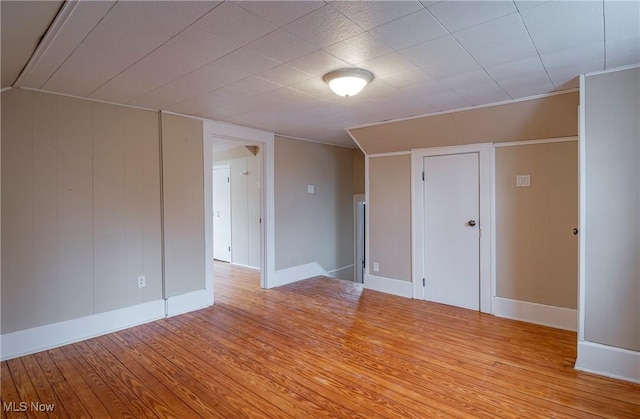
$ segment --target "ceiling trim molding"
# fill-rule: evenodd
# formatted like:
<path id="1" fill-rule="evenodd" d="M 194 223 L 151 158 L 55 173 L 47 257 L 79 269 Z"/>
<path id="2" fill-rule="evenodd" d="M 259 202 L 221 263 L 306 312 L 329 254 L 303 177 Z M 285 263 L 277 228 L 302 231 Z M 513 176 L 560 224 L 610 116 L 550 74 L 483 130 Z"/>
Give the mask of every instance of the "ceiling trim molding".
<path id="1" fill-rule="evenodd" d="M 452 110 L 442 111 L 419 115 L 388 120 L 379 122 L 364 124 L 346 128 L 347 131 L 358 129 L 404 121 L 429 117 L 434 116 L 450 114 L 472 110 L 492 107 L 516 103 L 561 95 L 578 92 L 580 88 L 573 88 L 569 89 L 543 94 L 508 100 L 486 104 L 466 107 Z"/>
<path id="2" fill-rule="evenodd" d="M 390 152 L 382 153 L 370 154 L 366 155 L 367 158 L 371 158 L 390 157 L 407 155 L 411 155 L 413 151 L 407 150 L 409 151 Z"/>
<path id="3" fill-rule="evenodd" d="M 339 144 L 331 142 L 326 142 L 298 137 L 283 134 L 279 133 L 276 132 L 275 135 L 281 137 L 290 139 L 295 140 L 319 144 L 329 145 L 339 147 L 351 149 L 354 149 L 354 147 L 342 144 Z M 354 137 L 350 135 L 352 139 Z"/>
<path id="4" fill-rule="evenodd" d="M 158 113 L 161 111 L 157 109 L 146 108 L 132 105 L 123 104 L 115 102 L 111 102 L 98 99 L 85 97 L 74 95 L 57 92 L 34 88 L 26 87 L 12 87 L 15 89 L 30 91 L 60 96 L 83 100 L 100 103 L 124 107 L 134 109 L 149 111 Z"/>
<path id="5" fill-rule="evenodd" d="M 631 69 L 640 68 L 640 64 L 632 64 L 634 65 L 629 65 L 625 66 L 606 69 L 588 73 L 585 74 L 586 77 L 594 76 L 604 74 L 610 73 L 627 70 Z"/>
<path id="6" fill-rule="evenodd" d="M 21 83 L 30 76 L 30 75 L 37 66 L 44 55 L 50 46 L 54 41 L 79 3 L 78 1 L 65 1 L 52 23 L 47 30 L 45 34 L 27 63 L 15 81 L 12 86 L 17 87 L 21 87 Z"/>
<path id="7" fill-rule="evenodd" d="M 10 86 L 3 88 L 0 89 L 0 93 L 3 93 L 12 89 L 12 87 Z"/>
<path id="8" fill-rule="evenodd" d="M 578 136 L 570 136 L 568 137 L 564 137 L 541 139 L 529 140 L 509 142 L 493 143 L 495 148 L 515 146 L 520 146 L 542 144 L 554 143 L 567 142 L 578 141 Z"/>

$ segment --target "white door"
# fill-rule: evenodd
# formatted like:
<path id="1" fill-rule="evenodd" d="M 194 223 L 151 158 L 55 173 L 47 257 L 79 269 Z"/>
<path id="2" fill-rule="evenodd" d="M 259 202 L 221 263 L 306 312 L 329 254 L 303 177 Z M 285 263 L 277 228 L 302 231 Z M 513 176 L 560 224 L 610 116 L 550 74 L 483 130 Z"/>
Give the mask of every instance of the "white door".
<path id="1" fill-rule="evenodd" d="M 231 261 L 231 225 L 230 194 L 230 170 L 228 166 L 225 167 L 213 167 L 213 219 L 214 259 L 229 262 Z"/>
<path id="2" fill-rule="evenodd" d="M 479 268 L 480 261 L 479 196 L 479 153 L 460 154 L 425 157 L 423 162 L 425 175 L 424 188 L 425 299 L 436 302 L 475 310 L 479 310 L 479 285 L 480 281 Z"/>

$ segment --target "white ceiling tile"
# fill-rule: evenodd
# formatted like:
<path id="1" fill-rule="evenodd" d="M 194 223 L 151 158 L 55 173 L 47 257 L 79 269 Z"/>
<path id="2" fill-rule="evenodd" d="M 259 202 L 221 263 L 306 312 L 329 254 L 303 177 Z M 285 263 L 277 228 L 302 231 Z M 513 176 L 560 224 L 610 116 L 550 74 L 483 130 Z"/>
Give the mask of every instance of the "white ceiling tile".
<path id="1" fill-rule="evenodd" d="M 83 42 L 85 46 L 108 54 L 116 61 L 121 61 L 121 65 L 126 67 L 155 49 L 162 43 L 147 36 L 139 36 L 133 31 L 117 27 L 105 25 L 101 23 L 93 29 Z"/>
<path id="2" fill-rule="evenodd" d="M 387 119 L 394 119 L 424 114 L 433 111 L 433 107 L 422 102 L 422 101 L 415 99 L 401 99 L 391 101 L 387 101 L 378 105 L 382 106 Z"/>
<path id="3" fill-rule="evenodd" d="M 401 96 L 401 92 L 396 88 L 388 84 L 383 80 L 379 79 L 375 79 L 366 86 L 362 92 L 357 95 L 358 99 L 362 98 L 363 99 L 373 100 L 377 101 L 384 100 Z"/>
<path id="4" fill-rule="evenodd" d="M 450 89 L 439 81 L 431 81 L 417 85 L 400 89 L 410 95 L 421 98 L 426 96 L 430 96 L 436 94 L 444 93 L 450 91 Z"/>
<path id="5" fill-rule="evenodd" d="M 143 6 L 163 14 L 172 20 L 185 25 L 191 24 L 217 6 L 223 2 L 221 1 L 169 1 L 145 0 L 139 3 Z"/>
<path id="6" fill-rule="evenodd" d="M 234 4 L 228 2 L 224 2 L 192 25 L 195 27 L 201 29 L 238 46 L 248 43 L 276 29 L 276 26 L 269 22 L 248 12 Z"/>
<path id="7" fill-rule="evenodd" d="M 604 33 L 603 10 L 603 2 L 589 1 L 551 1 L 539 6 L 524 10 L 520 14 L 539 53 L 543 54 L 603 40 Z"/>
<path id="8" fill-rule="evenodd" d="M 472 105 L 471 103 L 454 92 L 452 91 L 443 91 L 443 92 L 425 95 L 420 98 L 421 101 L 435 108 L 439 111 L 443 111 L 468 107 Z"/>
<path id="9" fill-rule="evenodd" d="M 270 59 L 247 48 L 240 48 L 193 72 L 194 76 L 202 77 L 223 84 L 228 84 L 262 72 L 279 65 L 277 61 Z"/>
<path id="10" fill-rule="evenodd" d="M 372 1 L 368 2 L 337 1 L 330 4 L 365 30 L 369 30 L 422 9 L 422 5 L 416 1 Z"/>
<path id="11" fill-rule="evenodd" d="M 305 15 L 325 5 L 323 1 L 242 1 L 237 4 L 244 9 L 275 24 L 280 27 L 284 26 Z"/>
<path id="12" fill-rule="evenodd" d="M 165 109 L 174 104 L 182 102 L 192 97 L 198 96 L 203 93 L 203 85 L 204 80 L 193 76 L 187 75 L 157 88 L 150 92 L 128 102 L 130 104 L 136 106 L 150 107 L 156 109 Z M 216 88 L 220 86 L 209 86 L 207 87 Z"/>
<path id="13" fill-rule="evenodd" d="M 514 0 L 514 3 L 516 7 L 519 11 L 521 11 L 534 7 L 536 7 L 548 2 L 549 1 L 537 0 Z"/>
<path id="14" fill-rule="evenodd" d="M 257 75 L 257 77 L 283 86 L 287 86 L 301 82 L 316 77 L 316 76 L 310 74 L 289 66 L 287 65 L 280 65 Z"/>
<path id="15" fill-rule="evenodd" d="M 514 13 L 458 32 L 453 35 L 468 52 L 484 67 L 490 67 L 514 61 L 518 61 L 533 56 L 538 55 L 525 28 L 518 14 Z"/>
<path id="16" fill-rule="evenodd" d="M 203 30 L 193 27 L 189 27 L 170 40 L 165 45 L 179 50 L 188 51 L 212 61 L 236 49 L 236 45 L 213 35 Z"/>
<path id="17" fill-rule="evenodd" d="M 459 44 L 451 35 L 428 41 L 400 51 L 406 57 L 414 63 L 424 69 L 431 77 L 438 78 L 448 77 L 454 75 L 477 70 L 481 68 L 469 53 L 463 48 Z"/>
<path id="18" fill-rule="evenodd" d="M 278 29 L 248 44 L 249 48 L 259 53 L 284 63 L 290 61 L 318 50 L 318 48 L 305 41 L 298 37 L 287 32 L 282 29 Z"/>
<path id="19" fill-rule="evenodd" d="M 326 51 L 350 64 L 356 65 L 362 62 L 376 58 L 390 53 L 394 51 L 391 47 L 381 42 L 378 42 L 373 35 L 367 32 L 332 45 L 325 48 Z"/>
<path id="20" fill-rule="evenodd" d="M 113 52 L 92 48 L 84 44 L 80 44 L 71 55 L 65 64 L 71 64 L 80 65 L 89 68 L 100 68 L 99 72 L 102 76 L 103 82 L 115 76 L 133 63 L 136 58 L 124 59 Z M 58 71 L 65 71 L 62 68 Z"/>
<path id="21" fill-rule="evenodd" d="M 553 91 L 554 87 L 539 57 L 533 57 L 521 61 L 509 63 L 487 69 L 487 71 L 492 77 L 512 98 L 516 98 L 546 93 Z"/>
<path id="22" fill-rule="evenodd" d="M 371 30 L 378 38 L 388 45 L 398 50 L 446 35 L 447 31 L 435 19 L 426 9 L 424 9 L 403 17 Z"/>
<path id="23" fill-rule="evenodd" d="M 640 63 L 640 37 L 636 34 L 627 35 L 606 40 L 606 68 L 614 68 L 623 66 L 632 65 Z"/>
<path id="24" fill-rule="evenodd" d="M 536 56 L 521 60 L 487 68 L 488 74 L 495 80 L 499 82 L 503 80 L 518 79 L 524 79 L 532 76 L 536 76 L 541 73 L 546 74 L 544 67 L 539 57 Z"/>
<path id="25" fill-rule="evenodd" d="M 541 55 L 541 60 L 556 88 L 579 75 L 584 73 L 602 70 L 604 69 L 604 42 L 596 42 L 549 53 Z"/>
<path id="26" fill-rule="evenodd" d="M 487 74 L 485 70 L 477 70 L 475 71 L 461 74 L 449 77 L 439 79 L 440 82 L 448 87 L 453 90 L 463 89 L 479 85 L 484 84 L 492 83 L 493 81 L 489 75 Z"/>
<path id="27" fill-rule="evenodd" d="M 429 10 L 442 25 L 450 32 L 455 32 L 467 28 L 516 12 L 515 4 L 510 1 L 445 1 L 429 7 Z"/>
<path id="28" fill-rule="evenodd" d="M 151 76 L 163 81 L 163 84 L 189 73 L 201 67 L 209 61 L 199 55 L 192 54 L 190 50 L 182 50 L 176 49 L 166 46 L 162 46 L 143 58 L 125 71 L 142 79 Z"/>
<path id="29" fill-rule="evenodd" d="M 226 86 L 224 87 L 232 87 L 236 85 L 240 86 L 243 90 L 252 95 L 257 95 L 265 93 L 274 90 L 278 89 L 282 86 L 272 82 L 255 76 L 252 76 L 247 78 Z"/>
<path id="30" fill-rule="evenodd" d="M 157 9 L 146 7 L 143 2 L 121 2 L 116 3 L 84 42 L 90 45 L 96 45 L 105 47 L 105 43 L 113 48 L 120 48 L 125 45 L 111 44 L 109 39 L 102 39 L 109 34 L 114 35 L 114 32 L 122 32 L 129 41 L 137 39 L 144 39 L 150 42 L 153 47 L 159 46 L 177 34 L 189 25 L 190 21 L 177 19 L 173 16 L 168 15 Z"/>
<path id="31" fill-rule="evenodd" d="M 90 62 L 84 61 L 79 62 L 72 59 L 68 59 L 62 65 L 43 86 L 45 90 L 64 93 L 77 96 L 85 96 L 108 80 L 113 76 L 112 72 L 103 68 L 99 65 L 95 65 Z"/>
<path id="32" fill-rule="evenodd" d="M 531 78 L 520 80 L 510 79 L 498 83 L 502 89 L 506 91 L 511 98 L 520 98 L 543 94 L 552 92 L 556 89 L 548 76 L 544 75 L 537 78 Z M 559 90 L 562 90 L 569 87 L 562 87 L 564 88 Z"/>
<path id="33" fill-rule="evenodd" d="M 152 74 L 139 71 L 132 68 L 121 73 L 101 86 L 90 94 L 89 97 L 106 101 L 118 103 L 124 103 L 143 95 L 170 81 L 167 77 L 161 74 Z"/>
<path id="34" fill-rule="evenodd" d="M 381 78 L 386 83 L 396 88 L 403 88 L 417 85 L 426 83 L 435 80 L 430 76 L 421 68 L 415 68 L 413 69 Z"/>
<path id="35" fill-rule="evenodd" d="M 375 77 L 383 78 L 384 77 L 417 69 L 416 65 L 410 61 L 401 54 L 397 52 L 392 53 L 360 64 L 361 66 L 374 74 Z"/>
<path id="36" fill-rule="evenodd" d="M 72 14 L 77 17 L 89 20 L 94 20 L 96 23 L 102 19 L 107 13 L 116 3 L 116 1 L 79 1 L 76 6 L 73 10 Z"/>
<path id="37" fill-rule="evenodd" d="M 465 99 L 473 105 L 477 105 L 502 101 L 511 99 L 505 91 L 494 82 L 461 89 L 455 90 L 455 93 Z"/>
<path id="38" fill-rule="evenodd" d="M 363 29 L 358 26 L 332 7 L 326 4 L 324 7 L 317 9 L 293 22 L 284 27 L 284 29 L 313 44 L 322 48 L 355 36 L 363 32 Z"/>
<path id="39" fill-rule="evenodd" d="M 310 74 L 321 77 L 328 72 L 343 67 L 348 67 L 347 63 L 323 51 L 317 51 L 288 63 L 288 65 Z"/>
<path id="40" fill-rule="evenodd" d="M 640 39 L 640 1 L 636 1 L 604 0 L 605 32 L 605 40 L 631 35 L 636 35 L 636 38 Z"/>
<path id="41" fill-rule="evenodd" d="M 323 81 L 321 77 L 316 76 L 316 77 L 309 79 L 305 80 L 301 82 L 290 85 L 289 87 L 319 99 L 329 98 L 331 95 L 335 95 L 330 90 L 327 84 Z"/>

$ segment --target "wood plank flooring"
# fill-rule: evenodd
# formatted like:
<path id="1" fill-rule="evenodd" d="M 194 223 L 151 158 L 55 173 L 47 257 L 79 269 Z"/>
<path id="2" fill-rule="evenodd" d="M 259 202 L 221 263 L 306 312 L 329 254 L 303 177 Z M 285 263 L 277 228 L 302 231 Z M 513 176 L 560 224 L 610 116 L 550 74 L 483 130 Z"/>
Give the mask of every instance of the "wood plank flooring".
<path id="1" fill-rule="evenodd" d="M 498 318 L 463 309 L 401 298 L 361 289 L 348 282 L 325 278 L 310 279 L 273 290 L 261 290 L 256 272 L 220 263 L 216 265 L 215 300 L 214 307 L 1 363 L 2 417 L 66 417 L 285 418 L 432 418 L 585 417 L 640 418 L 640 386 L 573 370 L 577 341 L 574 333 Z M 56 405 L 53 411 L 39 412 L 31 408 L 31 402 Z"/>

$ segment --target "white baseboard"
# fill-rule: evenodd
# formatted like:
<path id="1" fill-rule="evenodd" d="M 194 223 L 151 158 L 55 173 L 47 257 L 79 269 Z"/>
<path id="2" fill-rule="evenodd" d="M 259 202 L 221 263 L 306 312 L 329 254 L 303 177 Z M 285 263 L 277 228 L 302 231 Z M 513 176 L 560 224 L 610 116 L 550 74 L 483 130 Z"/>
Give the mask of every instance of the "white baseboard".
<path id="1" fill-rule="evenodd" d="M 640 352 L 600 344 L 586 341 L 579 341 L 577 350 L 578 354 L 575 366 L 577 370 L 588 372 L 636 383 L 640 383 Z"/>
<path id="2" fill-rule="evenodd" d="M 413 298 L 413 289 L 412 282 L 377 276 L 372 275 L 365 273 L 364 280 L 364 288 L 408 298 Z"/>
<path id="3" fill-rule="evenodd" d="M 577 323 L 578 315 L 577 310 L 522 301 L 499 297 L 493 297 L 492 310 L 495 316 L 507 318 L 572 331 L 577 331 Z"/>
<path id="4" fill-rule="evenodd" d="M 165 314 L 165 303 L 163 299 L 111 311 L 60 322 L 5 334 L 1 336 L 1 347 L 0 360 L 6 360 L 42 351 L 128 328 L 133 326 L 164 318 Z"/>
<path id="5" fill-rule="evenodd" d="M 304 265 L 300 265 L 280 270 L 274 272 L 274 280 L 271 281 L 270 288 L 282 286 L 305 279 L 318 276 L 329 276 L 328 272 L 317 262 L 313 262 Z"/>
<path id="6" fill-rule="evenodd" d="M 194 291 L 171 297 L 166 300 L 166 313 L 167 317 L 170 317 L 201 309 L 211 306 L 212 304 L 213 293 L 206 289 L 201 289 L 203 290 Z"/>

